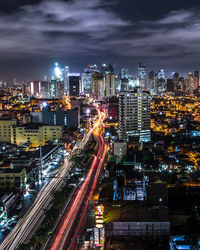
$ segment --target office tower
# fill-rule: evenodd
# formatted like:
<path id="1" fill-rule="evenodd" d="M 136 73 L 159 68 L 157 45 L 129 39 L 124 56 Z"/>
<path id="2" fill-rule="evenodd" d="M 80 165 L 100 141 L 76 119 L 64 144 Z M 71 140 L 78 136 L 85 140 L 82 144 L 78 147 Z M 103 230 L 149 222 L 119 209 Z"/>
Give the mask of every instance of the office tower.
<path id="1" fill-rule="evenodd" d="M 194 90 L 198 90 L 199 88 L 199 71 L 195 71 L 194 74 Z"/>
<path id="2" fill-rule="evenodd" d="M 109 73 L 105 75 L 105 96 L 107 97 L 111 97 L 115 95 L 115 77 L 114 73 Z"/>
<path id="3" fill-rule="evenodd" d="M 47 82 L 48 81 L 47 76 L 47 74 L 44 74 L 43 79 L 43 81 Z"/>
<path id="4" fill-rule="evenodd" d="M 145 65 L 141 63 L 139 63 L 138 72 L 138 79 L 140 80 L 144 80 L 146 77 L 146 65 Z"/>
<path id="5" fill-rule="evenodd" d="M 93 65 L 91 64 L 89 65 L 83 70 L 82 75 L 82 87 L 84 94 L 86 94 L 90 95 L 92 91 L 92 75 L 96 72 L 98 72 L 98 68 L 96 64 Z"/>
<path id="6" fill-rule="evenodd" d="M 59 99 L 64 97 L 64 80 L 63 82 L 61 78 L 57 78 L 53 76 L 52 76 L 50 84 L 50 89 L 49 87 L 50 93 L 50 98 L 55 99 L 53 98 L 57 98 Z"/>
<path id="7" fill-rule="evenodd" d="M 63 70 L 63 74 L 64 86 L 64 92 L 67 94 L 69 94 L 69 78 L 68 74 L 70 73 L 69 66 L 65 66 Z"/>
<path id="8" fill-rule="evenodd" d="M 185 91 L 186 88 L 185 83 L 184 77 L 180 77 L 179 80 L 179 86 L 178 84 L 179 88 L 178 86 L 178 91 Z"/>
<path id="9" fill-rule="evenodd" d="M 79 96 L 80 92 L 80 74 L 78 73 L 71 73 L 67 74 L 69 75 L 69 95 L 72 96 Z"/>
<path id="10" fill-rule="evenodd" d="M 128 79 L 129 77 L 129 73 L 128 69 L 124 68 L 122 68 L 120 72 L 120 77 L 121 81 L 123 79 Z"/>
<path id="11" fill-rule="evenodd" d="M 114 69 L 112 65 L 111 64 L 107 65 L 106 64 L 102 64 L 101 69 L 101 73 L 105 76 L 107 74 L 114 73 Z"/>
<path id="12" fill-rule="evenodd" d="M 51 78 L 51 80 L 49 84 L 49 92 L 50 98 L 54 99 L 55 98 L 59 98 L 59 99 L 64 97 L 64 86 L 63 75 L 62 71 L 59 66 L 58 63 L 55 63 L 54 71 L 54 75 Z M 43 83 L 43 91 L 45 96 L 48 96 L 48 94 L 46 94 L 46 92 L 48 89 L 48 85 L 47 83 Z"/>
<path id="13" fill-rule="evenodd" d="M 194 90 L 194 77 L 192 73 L 189 73 L 186 80 L 186 92 L 189 94 L 193 94 Z"/>
<path id="14" fill-rule="evenodd" d="M 154 71 L 150 71 L 148 75 L 148 77 L 150 80 L 154 80 L 155 75 Z"/>
<path id="15" fill-rule="evenodd" d="M 31 82 L 30 83 L 30 93 L 32 96 L 36 96 L 37 97 L 41 95 L 41 82 L 39 81 L 33 81 Z"/>
<path id="16" fill-rule="evenodd" d="M 159 96 L 162 96 L 166 90 L 166 79 L 162 79 L 162 78 L 159 79 L 157 74 L 155 74 L 155 92 L 156 92 L 155 94 Z"/>
<path id="17" fill-rule="evenodd" d="M 175 90 L 175 83 L 173 79 L 167 79 L 167 92 L 174 92 Z"/>
<path id="18" fill-rule="evenodd" d="M 158 78 L 161 79 L 165 79 L 166 78 L 164 69 L 160 69 L 158 74 Z"/>
<path id="19" fill-rule="evenodd" d="M 138 72 L 138 77 L 137 77 L 139 81 L 139 86 L 143 89 L 145 88 L 146 84 L 147 77 L 146 72 L 146 65 L 145 65 L 141 63 L 139 63 Z"/>
<path id="20" fill-rule="evenodd" d="M 119 95 L 119 138 L 122 140 L 126 140 L 128 141 L 135 137 L 139 138 L 139 142 L 147 142 L 151 140 L 150 121 L 150 107 L 151 97 L 149 93 L 150 92 L 143 91 L 139 88 L 135 88 L 133 91 L 121 92 Z"/>
<path id="21" fill-rule="evenodd" d="M 97 73 L 99 72 L 92 74 L 92 94 L 93 98 L 97 100 L 101 100 L 104 96 L 104 90 L 105 86 L 104 88 L 105 83 L 104 82 L 104 78 L 102 73 Z"/>
<path id="22" fill-rule="evenodd" d="M 31 94 L 31 88 L 30 83 L 26 83 L 24 84 L 23 84 L 22 88 L 22 92 L 24 96 L 30 96 Z"/>
<path id="23" fill-rule="evenodd" d="M 115 76 L 115 93 L 118 94 L 121 90 L 121 83 L 120 76 Z"/>
<path id="24" fill-rule="evenodd" d="M 154 71 L 150 71 L 148 75 L 147 82 L 146 90 L 150 92 L 151 95 L 155 95 L 157 94 L 156 87 L 156 80 Z"/>
<path id="25" fill-rule="evenodd" d="M 178 90 L 178 92 L 180 88 L 179 83 L 179 74 L 180 73 L 176 72 L 173 74 L 173 78 L 175 90 Z"/>
<path id="26" fill-rule="evenodd" d="M 41 81 L 41 92 L 42 98 L 47 98 L 47 99 L 51 97 L 50 94 L 50 82 L 46 81 Z"/>
<path id="27" fill-rule="evenodd" d="M 55 94 L 56 94 L 55 97 L 56 98 L 60 99 L 64 97 L 64 81 L 60 80 L 57 80 L 56 82 L 56 86 L 55 91 L 56 89 Z"/>
<path id="28" fill-rule="evenodd" d="M 122 68 L 119 74 L 119 78 L 118 85 L 121 87 L 117 88 L 121 90 L 119 91 L 128 91 L 129 89 L 129 74 L 128 69 L 124 68 Z"/>

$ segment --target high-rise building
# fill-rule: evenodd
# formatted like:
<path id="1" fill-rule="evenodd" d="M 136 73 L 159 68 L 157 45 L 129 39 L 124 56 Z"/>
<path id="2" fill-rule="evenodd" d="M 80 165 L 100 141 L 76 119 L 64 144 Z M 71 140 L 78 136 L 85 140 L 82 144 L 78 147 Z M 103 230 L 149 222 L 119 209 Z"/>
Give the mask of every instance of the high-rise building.
<path id="1" fill-rule="evenodd" d="M 145 65 L 141 63 L 139 63 L 138 72 L 138 77 L 137 77 L 139 81 L 139 86 L 143 89 L 145 88 L 146 84 L 147 77 L 146 72 L 146 65 Z"/>
<path id="2" fill-rule="evenodd" d="M 42 98 L 47 98 L 47 99 L 51 97 L 50 94 L 50 82 L 48 81 L 41 81 L 41 92 Z"/>
<path id="3" fill-rule="evenodd" d="M 173 76 L 174 86 L 175 90 L 178 90 L 179 92 L 179 73 L 177 72 L 175 72 Z"/>
<path id="4" fill-rule="evenodd" d="M 40 96 L 41 92 L 41 82 L 39 81 L 34 81 L 30 82 L 30 93 L 32 96 L 36 96 L 36 97 Z"/>
<path id="5" fill-rule="evenodd" d="M 119 91 L 117 92 L 124 91 L 128 91 L 129 89 L 129 74 L 128 69 L 124 68 L 122 68 L 119 74 L 118 81 L 118 88 L 115 88 Z"/>
<path id="6" fill-rule="evenodd" d="M 114 73 L 109 73 L 105 75 L 105 96 L 107 97 L 111 97 L 115 95 L 115 77 Z"/>
<path id="7" fill-rule="evenodd" d="M 139 138 L 139 142 L 147 142 L 151 140 L 150 119 L 150 107 L 151 97 L 149 93 L 150 92 L 143 91 L 139 88 L 135 88 L 134 91 L 121 92 L 119 95 L 119 138 L 122 140 L 126 140 L 128 141 L 135 137 Z"/>
<path id="8" fill-rule="evenodd" d="M 107 74 L 114 73 L 114 69 L 112 65 L 111 64 L 107 65 L 106 64 L 102 64 L 101 69 L 101 73 L 105 76 Z"/>
<path id="9" fill-rule="evenodd" d="M 129 73 L 128 69 L 124 68 L 122 68 L 120 72 L 120 79 L 128 79 L 129 77 Z"/>
<path id="10" fill-rule="evenodd" d="M 199 71 L 195 71 L 194 74 L 194 90 L 200 89 L 199 88 Z"/>
<path id="11" fill-rule="evenodd" d="M 167 92 L 174 92 L 175 90 L 175 81 L 174 83 L 173 79 L 167 79 Z"/>
<path id="12" fill-rule="evenodd" d="M 151 95 L 155 95 L 157 94 L 156 83 L 156 79 L 154 71 L 150 71 L 148 75 L 146 90 L 149 91 Z"/>
<path id="13" fill-rule="evenodd" d="M 98 72 L 98 68 L 96 64 L 93 65 L 91 64 L 89 65 L 83 70 L 82 75 L 82 86 L 84 94 L 86 94 L 90 95 L 92 91 L 92 75 L 96 72 Z"/>
<path id="14" fill-rule="evenodd" d="M 63 98 L 64 96 L 64 86 L 63 75 L 62 71 L 59 66 L 58 63 L 55 63 L 54 71 L 54 75 L 51 78 L 51 80 L 49 84 L 49 88 L 50 98 L 54 99 L 55 98 Z M 48 89 L 47 84 L 45 85 L 44 83 L 44 87 L 45 91 Z M 46 96 L 48 95 L 46 94 L 45 94 Z"/>
<path id="15" fill-rule="evenodd" d="M 92 74 L 92 96 L 97 100 L 101 100 L 104 96 L 104 78 L 102 73 L 97 73 L 99 72 Z"/>
<path id="16" fill-rule="evenodd" d="M 158 78 L 161 79 L 165 79 L 166 77 L 164 69 L 160 69 L 158 74 Z"/>
<path id="17" fill-rule="evenodd" d="M 64 81 L 61 81 L 63 80 L 52 76 L 50 84 L 50 98 L 54 99 L 55 98 L 63 98 L 64 96 Z"/>
<path id="18" fill-rule="evenodd" d="M 194 77 L 192 73 L 189 73 L 186 80 L 186 92 L 189 94 L 193 94 L 193 93 L 195 89 L 194 88 L 195 86 L 194 81 Z"/>
<path id="19" fill-rule="evenodd" d="M 141 63 L 139 63 L 138 72 L 138 79 L 140 80 L 144 80 L 146 77 L 146 65 L 145 65 Z"/>
<path id="20" fill-rule="evenodd" d="M 69 75 L 69 95 L 72 96 L 79 96 L 80 92 L 80 74 L 78 73 L 71 73 L 67 74 Z"/>
<path id="21" fill-rule="evenodd" d="M 67 94 L 69 94 L 69 78 L 68 74 L 70 73 L 69 66 L 65 66 L 63 70 L 63 74 L 64 84 L 64 92 Z"/>

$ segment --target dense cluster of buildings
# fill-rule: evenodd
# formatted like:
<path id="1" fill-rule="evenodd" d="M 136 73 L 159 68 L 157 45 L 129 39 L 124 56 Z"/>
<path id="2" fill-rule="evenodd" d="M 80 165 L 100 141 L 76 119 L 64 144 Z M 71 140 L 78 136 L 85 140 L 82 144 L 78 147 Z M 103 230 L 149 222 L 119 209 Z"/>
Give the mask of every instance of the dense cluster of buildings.
<path id="1" fill-rule="evenodd" d="M 151 246 L 158 241 L 164 246 L 169 240 L 171 232 L 170 226 L 174 227 L 175 221 L 170 219 L 177 211 L 167 205 L 170 199 L 169 188 L 176 188 L 176 185 L 192 187 L 198 184 L 199 148 L 200 127 L 199 76 L 198 70 L 184 78 L 177 73 L 173 73 L 169 79 L 162 68 L 158 73 L 146 72 L 146 65 L 140 63 L 138 68 L 137 77 L 133 77 L 126 68 L 121 69 L 119 75 L 115 75 L 113 65 L 89 65 L 80 73 L 72 73 L 67 65 L 62 70 L 56 62 L 53 76 L 49 78 L 45 75 L 43 80 L 11 85 L 0 81 L 0 194 L 3 198 L 6 194 L 11 192 L 15 195 L 26 193 L 28 189 L 34 187 L 38 181 L 42 181 L 42 176 L 53 170 L 63 163 L 64 156 L 84 135 L 92 126 L 99 111 L 104 112 L 106 118 L 103 122 L 102 130 L 110 148 L 108 162 L 103 171 L 95 207 L 97 222 L 94 232 L 99 235 L 96 239 L 102 235 L 106 236 L 106 247 L 122 247 L 119 238 L 126 239 L 135 239 L 130 242 L 132 247 Z M 153 241 L 149 243 L 151 236 Z"/>

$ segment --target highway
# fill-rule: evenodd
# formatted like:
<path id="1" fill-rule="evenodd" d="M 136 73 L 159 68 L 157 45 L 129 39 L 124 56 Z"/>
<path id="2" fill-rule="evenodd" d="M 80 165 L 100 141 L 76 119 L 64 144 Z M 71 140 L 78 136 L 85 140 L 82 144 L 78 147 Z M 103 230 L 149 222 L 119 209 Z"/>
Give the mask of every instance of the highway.
<path id="1" fill-rule="evenodd" d="M 96 136 L 98 143 L 98 148 L 97 155 L 93 159 L 86 177 L 82 185 L 76 194 L 74 198 L 62 219 L 62 223 L 59 224 L 55 234 L 53 234 L 50 244 L 47 245 L 46 249 L 56 250 L 57 249 L 75 249 L 76 242 L 77 236 L 82 228 L 84 219 L 86 214 L 89 202 L 92 198 L 101 171 L 107 151 L 107 146 L 102 136 Z"/>
<path id="2" fill-rule="evenodd" d="M 34 202 L 23 218 L 19 220 L 17 224 L 3 242 L 0 246 L 0 250 L 13 250 L 17 248 L 20 244 L 28 241 L 33 231 L 35 231 L 44 216 L 44 210 L 48 208 L 49 204 L 53 197 L 52 194 L 57 190 L 63 185 L 63 178 L 67 176 L 69 171 L 74 164 L 69 159 L 75 154 L 77 150 L 82 150 L 88 142 L 89 138 L 95 129 L 101 124 L 102 120 L 102 116 L 99 111 L 99 118 L 95 124 L 79 143 L 75 146 L 72 152 L 65 160 L 63 166 L 59 168 L 59 172 L 54 176 L 57 178 L 52 178 L 49 182 L 45 183 L 39 192 Z"/>

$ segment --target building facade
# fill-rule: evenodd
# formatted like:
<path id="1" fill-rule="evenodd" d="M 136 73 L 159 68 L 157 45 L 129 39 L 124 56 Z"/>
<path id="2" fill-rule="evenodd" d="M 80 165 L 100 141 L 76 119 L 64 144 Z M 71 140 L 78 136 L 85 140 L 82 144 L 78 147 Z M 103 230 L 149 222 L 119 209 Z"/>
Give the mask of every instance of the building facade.
<path id="1" fill-rule="evenodd" d="M 115 77 L 114 73 L 109 73 L 105 75 L 105 96 L 107 97 L 111 97 L 115 95 Z"/>
<path id="2" fill-rule="evenodd" d="M 139 142 L 147 142 L 151 140 L 150 121 L 150 107 L 151 97 L 149 93 L 149 92 L 142 91 L 140 88 L 135 88 L 135 90 L 133 91 L 121 92 L 119 95 L 119 138 L 122 140 L 130 141 L 129 140 L 134 137 L 138 137 L 139 138 Z"/>
<path id="3" fill-rule="evenodd" d="M 33 123 L 43 123 L 47 125 L 56 126 L 54 125 L 59 125 L 63 126 L 65 130 L 76 130 L 79 128 L 80 120 L 79 110 L 77 109 L 62 111 L 64 110 L 50 111 L 45 109 L 41 112 L 31 112 L 32 120 Z"/>
<path id="4" fill-rule="evenodd" d="M 5 119 L 1 118 L 0 121 L 0 142 L 4 142 L 11 143 L 11 129 L 13 125 L 16 125 L 16 120 L 12 119 Z"/>
<path id="5" fill-rule="evenodd" d="M 78 73 L 70 73 L 68 74 L 69 76 L 69 96 L 79 96 L 80 92 L 80 74 Z"/>
<path id="6" fill-rule="evenodd" d="M 13 126 L 11 129 L 11 143 L 14 144 L 21 145 L 27 143 L 31 144 L 32 147 L 36 147 L 40 146 L 41 143 L 42 147 L 44 145 L 49 141 L 57 141 L 62 138 L 62 126 L 55 126 L 45 125 L 37 123 L 27 123 L 29 124 L 24 124 L 20 126 Z"/>

